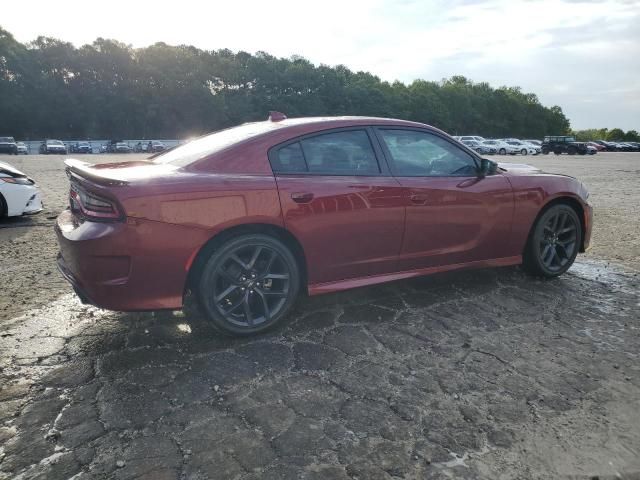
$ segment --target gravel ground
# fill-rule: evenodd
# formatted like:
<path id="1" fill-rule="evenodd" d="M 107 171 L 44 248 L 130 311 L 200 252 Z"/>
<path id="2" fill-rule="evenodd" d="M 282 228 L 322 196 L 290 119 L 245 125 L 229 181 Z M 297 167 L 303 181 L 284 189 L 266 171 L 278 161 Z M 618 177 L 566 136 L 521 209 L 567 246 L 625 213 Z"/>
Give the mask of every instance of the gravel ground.
<path id="1" fill-rule="evenodd" d="M 81 305 L 55 269 L 56 244 L 52 228 L 53 218 L 66 204 L 67 183 L 60 156 L 3 157 L 38 180 L 45 196 L 47 211 L 37 216 L 0 223 L 0 478 L 82 479 L 323 478 L 640 478 L 640 338 L 639 334 L 640 206 L 640 153 L 610 153 L 587 157 L 530 157 L 505 160 L 524 161 L 551 171 L 576 175 L 588 185 L 595 210 L 593 246 L 564 277 L 550 281 L 533 280 L 516 268 L 453 273 L 305 299 L 281 330 L 245 341 L 218 338 L 195 312 L 129 314 L 109 312 Z M 119 161 L 137 156 L 93 156 L 88 161 Z"/>

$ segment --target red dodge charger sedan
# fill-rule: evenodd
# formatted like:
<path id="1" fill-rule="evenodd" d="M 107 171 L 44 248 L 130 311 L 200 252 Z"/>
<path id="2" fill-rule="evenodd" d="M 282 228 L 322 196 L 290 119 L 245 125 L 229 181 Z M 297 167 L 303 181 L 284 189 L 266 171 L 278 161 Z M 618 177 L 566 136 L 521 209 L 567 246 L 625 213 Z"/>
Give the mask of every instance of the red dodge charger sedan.
<path id="1" fill-rule="evenodd" d="M 289 119 L 274 111 L 267 121 L 247 124 L 213 133 L 144 161 L 92 165 L 75 160 L 66 161 L 70 185 L 70 207 L 59 216 L 55 227 L 60 245 L 59 268 L 84 301 L 108 309 L 125 311 L 182 308 L 185 292 L 194 291 L 207 318 L 223 333 L 241 335 L 263 331 L 283 319 L 302 289 L 313 295 L 455 269 L 523 264 L 530 273 L 548 278 L 564 273 L 590 242 L 592 211 L 585 186 L 573 177 L 544 173 L 527 165 L 497 164 L 480 156 L 435 128 L 415 122 L 379 118 L 347 117 Z"/>

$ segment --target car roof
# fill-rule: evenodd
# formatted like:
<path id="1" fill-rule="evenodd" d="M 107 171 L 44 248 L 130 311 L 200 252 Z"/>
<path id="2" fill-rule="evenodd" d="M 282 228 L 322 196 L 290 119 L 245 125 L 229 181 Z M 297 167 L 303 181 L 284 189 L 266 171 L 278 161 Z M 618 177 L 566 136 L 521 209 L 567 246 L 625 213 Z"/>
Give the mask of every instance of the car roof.
<path id="1" fill-rule="evenodd" d="M 341 126 L 376 125 L 394 125 L 411 126 L 424 128 L 426 125 L 421 123 L 398 119 L 377 117 L 361 116 L 332 116 L 330 117 L 309 117 L 289 118 L 277 121 L 268 120 L 264 122 L 254 122 L 257 124 L 264 123 L 268 123 L 281 128 L 304 126 L 310 126 L 322 128 L 336 128 Z"/>
<path id="2" fill-rule="evenodd" d="M 265 172 L 270 171 L 270 167 L 261 165 L 259 169 L 254 168 L 260 161 L 251 160 L 252 155 L 261 156 L 264 151 L 290 140 L 310 134 L 321 133 L 326 130 L 342 128 L 376 126 L 403 127 L 414 128 L 446 134 L 434 127 L 421 123 L 397 119 L 363 116 L 338 116 L 336 117 L 308 117 L 276 119 L 259 122 L 246 123 L 230 129 L 242 127 L 246 130 L 246 136 L 241 134 L 236 138 L 230 140 L 228 144 L 223 145 L 200 158 L 186 161 L 182 165 L 190 165 L 194 170 L 221 171 L 228 173 L 245 173 L 249 171 L 262 173 L 261 168 Z M 169 162 L 178 160 L 170 157 L 158 156 L 157 161 L 164 159 Z M 175 155 L 179 154 L 179 149 L 169 151 L 169 155 Z M 239 149 L 246 149 L 241 157 L 236 154 Z M 202 140 L 212 134 L 201 136 Z M 180 165 L 180 161 L 175 164 Z"/>
<path id="3" fill-rule="evenodd" d="M 265 130 L 251 138 L 244 140 L 239 140 L 235 145 L 241 145 L 246 141 L 250 141 L 267 138 L 276 138 L 280 141 L 290 138 L 336 128 L 340 128 L 374 126 L 387 126 L 404 127 L 425 129 L 445 133 L 434 127 L 422 123 L 398 119 L 362 116 L 337 116 L 333 117 L 309 117 L 291 118 L 275 121 L 268 120 L 263 122 L 252 122 L 259 129 Z"/>

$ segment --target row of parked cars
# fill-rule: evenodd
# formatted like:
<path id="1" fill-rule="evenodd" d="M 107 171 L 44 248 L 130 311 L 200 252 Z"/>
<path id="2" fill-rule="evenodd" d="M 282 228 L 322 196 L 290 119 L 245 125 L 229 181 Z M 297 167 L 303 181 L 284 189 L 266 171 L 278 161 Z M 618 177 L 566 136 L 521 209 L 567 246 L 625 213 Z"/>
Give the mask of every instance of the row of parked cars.
<path id="1" fill-rule="evenodd" d="M 640 142 L 629 141 L 625 142 L 613 142 L 601 140 L 594 140 L 596 141 L 587 142 L 587 144 L 592 146 L 599 151 L 613 151 L 632 152 L 636 152 L 640 151 Z"/>
<path id="2" fill-rule="evenodd" d="M 572 136 L 546 136 L 543 141 L 534 139 L 520 140 L 515 138 L 497 139 L 486 139 L 480 136 L 456 136 L 455 139 L 481 154 L 497 154 L 502 155 L 511 154 L 532 155 L 553 153 L 557 155 L 565 153 L 571 155 L 591 155 L 603 151 L 614 151 L 635 152 L 640 151 L 640 142 L 614 142 L 599 140 L 584 142 L 579 142 Z"/>
<path id="3" fill-rule="evenodd" d="M 100 147 L 100 153 L 129 153 L 133 152 L 140 153 L 157 153 L 166 150 L 166 145 L 159 141 L 137 142 L 132 148 L 127 142 L 113 140 L 105 144 Z"/>
<path id="4" fill-rule="evenodd" d="M 99 153 L 129 153 L 133 152 L 142 153 L 157 153 L 166 150 L 165 144 L 159 141 L 138 142 L 132 147 L 127 143 L 122 141 L 112 140 L 100 146 Z M 38 153 L 43 154 L 66 154 L 70 153 L 81 154 L 89 154 L 94 153 L 94 149 L 90 142 L 84 141 L 65 143 L 59 140 L 53 139 L 47 139 L 41 143 L 38 149 Z M 13 137 L 0 137 L 0 153 L 12 154 L 14 155 L 30 153 L 27 145 L 23 142 L 16 142 Z"/>
<path id="5" fill-rule="evenodd" d="M 479 136 L 454 136 L 454 138 L 473 150 L 481 154 L 485 154 L 514 155 L 518 154 L 525 155 L 536 155 L 542 152 L 541 146 L 542 142 L 535 140 L 522 140 L 514 138 L 498 139 L 489 139 Z"/>

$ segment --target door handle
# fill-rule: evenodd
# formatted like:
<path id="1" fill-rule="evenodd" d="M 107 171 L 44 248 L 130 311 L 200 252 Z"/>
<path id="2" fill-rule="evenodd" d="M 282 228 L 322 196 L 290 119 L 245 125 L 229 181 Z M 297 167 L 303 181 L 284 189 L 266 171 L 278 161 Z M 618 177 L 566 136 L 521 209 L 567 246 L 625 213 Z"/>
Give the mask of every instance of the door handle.
<path id="1" fill-rule="evenodd" d="M 312 201 L 314 197 L 314 194 L 309 192 L 296 192 L 291 194 L 291 197 L 294 202 L 302 204 L 304 203 L 308 203 Z"/>
<path id="2" fill-rule="evenodd" d="M 417 194 L 413 194 L 409 196 L 410 200 L 413 204 L 423 205 L 426 204 L 428 199 L 426 195 Z"/>

